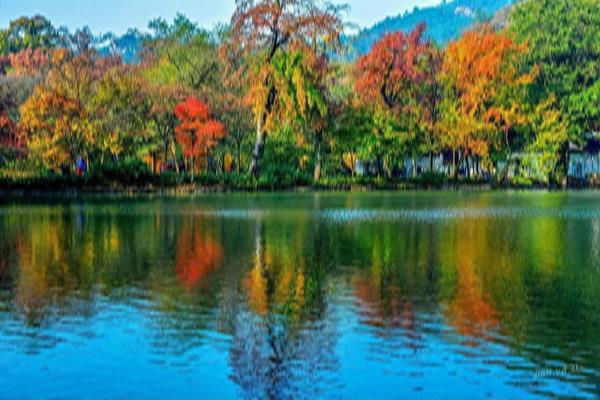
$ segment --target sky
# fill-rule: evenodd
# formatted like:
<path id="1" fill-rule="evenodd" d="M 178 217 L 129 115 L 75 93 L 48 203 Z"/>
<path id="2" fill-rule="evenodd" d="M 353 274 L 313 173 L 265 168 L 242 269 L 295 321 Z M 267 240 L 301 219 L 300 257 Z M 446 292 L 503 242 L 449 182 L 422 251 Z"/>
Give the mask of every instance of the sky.
<path id="1" fill-rule="evenodd" d="M 181 12 L 205 28 L 211 28 L 218 22 L 228 22 L 235 6 L 235 0 L 0 0 L 0 27 L 8 26 L 9 21 L 24 15 L 42 14 L 51 20 L 55 26 L 66 26 L 71 30 L 88 25 L 95 32 L 108 32 L 123 33 L 129 28 L 136 28 L 146 30 L 148 21 L 157 17 L 162 17 L 171 21 L 177 12 Z M 352 7 L 347 21 L 357 24 L 361 27 L 368 27 L 388 16 L 396 15 L 417 6 L 422 7 L 439 3 L 441 0 L 359 0 L 333 1 L 337 3 L 344 2 Z"/>

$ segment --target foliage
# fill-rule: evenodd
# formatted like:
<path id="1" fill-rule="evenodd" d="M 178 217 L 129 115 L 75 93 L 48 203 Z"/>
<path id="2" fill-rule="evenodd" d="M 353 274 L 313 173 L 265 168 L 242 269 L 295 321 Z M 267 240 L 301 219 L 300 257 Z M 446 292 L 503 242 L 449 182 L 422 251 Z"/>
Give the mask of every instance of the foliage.
<path id="1" fill-rule="evenodd" d="M 276 79 L 278 64 L 285 60 L 288 51 L 314 51 L 318 47 L 338 42 L 343 27 L 340 15 L 341 7 L 328 4 L 323 5 L 315 0 L 263 0 L 256 2 L 252 0 L 236 0 L 236 9 L 232 18 L 229 42 L 226 51 L 228 57 L 234 57 L 245 54 L 253 59 L 255 67 L 248 70 L 248 97 L 253 99 L 253 108 L 257 130 L 257 137 L 249 172 L 257 174 L 264 150 L 264 143 L 267 131 L 272 132 L 277 123 L 276 117 L 277 95 L 286 92 L 288 88 L 281 79 Z"/>
<path id="2" fill-rule="evenodd" d="M 568 138 L 568 126 L 565 120 L 556 106 L 556 98 L 552 97 L 540 103 L 530 115 L 530 124 L 534 139 L 527 145 L 526 154 L 532 154 L 536 156 L 527 160 L 530 165 L 534 164 L 533 168 L 540 171 L 542 175 L 542 181 L 549 184 L 553 179 L 557 182 L 561 181 L 559 180 L 557 167 L 560 160 L 560 151 L 563 144 Z"/>
<path id="3" fill-rule="evenodd" d="M 174 113 L 180 121 L 175 130 L 177 139 L 184 149 L 184 154 L 188 157 L 196 157 L 200 155 L 206 155 L 209 149 L 215 146 L 218 140 L 224 137 L 226 134 L 224 127 L 221 123 L 211 117 L 210 111 L 207 105 L 196 98 L 190 97 L 184 102 L 178 104 L 175 108 Z"/>
<path id="4" fill-rule="evenodd" d="M 356 90 L 361 93 L 365 102 L 375 104 L 381 108 L 387 108 L 398 113 L 410 112 L 411 103 L 409 103 L 413 96 L 415 87 L 422 78 L 422 70 L 418 67 L 430 45 L 424 41 L 423 34 L 426 29 L 425 25 L 419 25 L 408 35 L 398 32 L 386 35 L 376 43 L 368 54 L 360 58 L 357 63 L 357 73 Z"/>
<path id="5" fill-rule="evenodd" d="M 371 110 L 373 119 L 372 126 L 373 134 L 364 138 L 367 150 L 366 156 L 377 158 L 379 176 L 387 169 L 387 176 L 391 175 L 389 164 L 394 164 L 402 153 L 414 154 L 418 149 L 421 131 L 427 132 L 428 149 L 433 150 L 433 140 L 431 136 L 437 127 L 439 94 L 437 78 L 441 62 L 439 52 L 423 37 L 426 27 L 422 23 L 408 35 L 398 32 L 386 35 L 374 45 L 370 52 L 357 61 L 357 79 L 355 85 L 356 91 L 360 93 L 362 106 Z"/>
<path id="6" fill-rule="evenodd" d="M 10 65 L 10 69 L 9 74 L 14 76 L 21 77 L 45 75 L 45 73 L 50 66 L 52 56 L 52 52 L 44 49 L 38 48 L 34 50 L 28 48 L 15 53 L 9 53 L 8 58 Z"/>
<path id="7" fill-rule="evenodd" d="M 520 124 L 524 124 L 524 117 L 519 98 L 513 95 L 522 86 L 530 84 L 537 70 L 521 72 L 518 63 L 520 59 L 526 52 L 526 48 L 513 42 L 506 33 L 496 33 L 488 24 L 466 33 L 460 39 L 449 44 L 441 74 L 447 90 L 443 111 L 444 116 L 443 129 L 446 142 L 451 149 L 461 151 L 462 156 L 473 155 L 487 159 L 490 155 L 490 151 L 503 145 L 504 136 Z"/>
<path id="8" fill-rule="evenodd" d="M 6 55 L 10 53 L 17 53 L 23 50 L 30 49 L 32 50 L 53 48 L 59 45 L 60 38 L 59 31 L 55 29 L 51 22 L 41 15 L 37 15 L 32 17 L 22 17 L 11 21 L 9 27 L 5 30 L 0 30 L 0 55 Z"/>
<path id="9" fill-rule="evenodd" d="M 149 27 L 152 32 L 150 38 L 145 41 L 145 58 L 144 63 L 151 65 L 147 72 L 151 82 L 182 86 L 198 92 L 205 92 L 207 86 L 215 85 L 219 78 L 219 64 L 217 48 L 216 44 L 209 33 L 201 29 L 182 14 L 178 14 L 170 26 L 164 19 L 157 19 L 150 22 Z"/>
<path id="10" fill-rule="evenodd" d="M 63 57 L 56 59 L 56 68 L 52 70 L 42 85 L 37 86 L 34 93 L 20 108 L 21 117 L 20 126 L 26 137 L 31 156 L 35 158 L 46 168 L 58 169 L 73 163 L 78 156 L 89 160 L 103 143 L 96 131 L 96 123 L 103 123 L 103 116 L 94 105 L 97 98 L 99 79 L 114 65 L 115 60 L 99 57 L 92 50 L 76 55 L 65 51 Z"/>
<path id="11" fill-rule="evenodd" d="M 509 31 L 515 39 L 526 44 L 530 50 L 526 61 L 531 65 L 539 66 L 540 73 L 536 80 L 535 94 L 538 99 L 547 99 L 551 94 L 555 95 L 561 113 L 567 118 L 570 139 L 582 142 L 586 133 L 600 130 L 600 34 L 600 7 L 597 0 L 529 0 L 518 4 L 510 15 Z"/>
<path id="12" fill-rule="evenodd" d="M 0 164 L 16 176 L 50 179 L 54 184 L 99 185 L 114 181 L 179 185 L 198 179 L 200 185 L 225 185 L 247 189 L 269 189 L 313 184 L 319 187 L 348 187 L 355 184 L 394 188 L 404 185 L 440 186 L 452 178 L 460 182 L 492 181 L 554 185 L 566 183 L 570 142 L 584 143 L 600 131 L 600 8 L 595 0 L 525 0 L 484 21 L 510 0 L 495 0 L 483 5 L 480 0 L 457 0 L 404 15 L 399 26 L 412 29 L 381 31 L 392 19 L 374 29 L 373 44 L 357 61 L 344 58 L 345 8 L 316 0 L 237 0 L 231 24 L 208 31 L 179 13 L 171 23 L 159 18 L 150 22 L 148 35 L 133 30 L 120 37 L 110 34 L 96 36 L 86 27 L 72 33 L 55 27 L 42 16 L 19 18 L 0 31 Z M 418 15 L 431 22 L 444 12 L 451 26 L 426 25 L 413 19 Z M 448 32 L 460 32 L 470 23 L 476 23 L 459 36 L 450 37 Z"/>

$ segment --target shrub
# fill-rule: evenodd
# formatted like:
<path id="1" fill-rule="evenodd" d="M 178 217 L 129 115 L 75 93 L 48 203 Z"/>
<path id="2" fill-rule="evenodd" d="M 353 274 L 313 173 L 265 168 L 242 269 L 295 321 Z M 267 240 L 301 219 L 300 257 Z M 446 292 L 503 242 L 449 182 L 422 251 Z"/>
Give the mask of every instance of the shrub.
<path id="1" fill-rule="evenodd" d="M 147 164 L 135 157 L 127 157 L 119 161 L 114 161 L 106 162 L 101 165 L 97 165 L 93 166 L 90 172 L 89 180 L 104 182 L 102 181 L 127 183 L 137 183 L 143 181 L 151 181 L 152 177 L 152 174 Z"/>

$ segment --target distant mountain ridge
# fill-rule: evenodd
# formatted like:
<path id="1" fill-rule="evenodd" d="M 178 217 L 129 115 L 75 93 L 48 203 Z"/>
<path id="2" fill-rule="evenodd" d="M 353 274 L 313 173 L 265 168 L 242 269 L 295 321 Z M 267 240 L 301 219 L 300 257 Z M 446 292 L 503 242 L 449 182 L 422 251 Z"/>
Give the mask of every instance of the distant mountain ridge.
<path id="1" fill-rule="evenodd" d="M 356 34 L 345 37 L 344 41 L 352 46 L 354 56 L 366 54 L 375 42 L 381 38 L 385 33 L 400 31 L 409 32 L 418 24 L 424 21 L 427 25 L 427 35 L 439 45 L 443 45 L 456 38 L 476 22 L 490 19 L 500 10 L 513 4 L 518 0 L 445 0 L 438 5 L 420 8 L 416 7 L 412 10 L 396 16 L 390 16 L 370 27 L 362 30 Z M 110 36 L 113 42 L 99 46 L 99 50 L 104 54 L 115 53 L 121 55 L 126 63 L 135 63 L 140 61 L 140 52 L 143 46 L 143 42 L 149 38 L 148 34 L 135 30 L 131 30 L 121 36 Z"/>
<path id="2" fill-rule="evenodd" d="M 412 30 L 418 24 L 424 21 L 427 25 L 427 33 L 436 43 L 443 45 L 456 38 L 473 23 L 493 17 L 496 12 L 505 7 L 512 5 L 517 0 L 444 0 L 440 5 L 423 8 L 415 7 L 412 11 L 408 11 L 403 14 L 393 17 L 389 17 L 369 28 L 361 30 L 358 34 L 347 37 L 348 43 L 352 45 L 355 52 L 359 55 L 367 53 L 375 42 L 388 32 L 402 31 L 407 32 Z"/>

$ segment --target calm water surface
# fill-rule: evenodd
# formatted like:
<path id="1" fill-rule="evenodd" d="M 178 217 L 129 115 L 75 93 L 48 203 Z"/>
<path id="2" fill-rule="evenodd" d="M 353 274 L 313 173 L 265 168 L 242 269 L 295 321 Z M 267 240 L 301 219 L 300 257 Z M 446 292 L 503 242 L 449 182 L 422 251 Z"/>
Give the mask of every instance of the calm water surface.
<path id="1" fill-rule="evenodd" d="M 193 197 L 173 197 L 0 200 L 0 398 L 28 399 L 59 398 L 410 398 L 599 398 L 600 389 L 600 193 L 373 193 L 341 194 L 218 195 Z"/>

